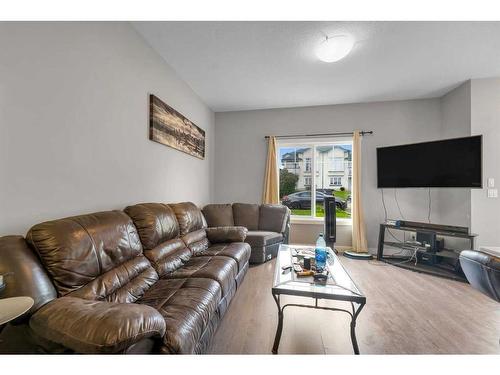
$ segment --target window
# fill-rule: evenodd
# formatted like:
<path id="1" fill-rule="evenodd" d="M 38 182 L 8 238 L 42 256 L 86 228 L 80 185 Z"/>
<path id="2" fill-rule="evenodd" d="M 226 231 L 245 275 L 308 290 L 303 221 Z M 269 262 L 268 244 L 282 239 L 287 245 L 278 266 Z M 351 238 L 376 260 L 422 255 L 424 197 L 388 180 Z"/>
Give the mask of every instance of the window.
<path id="1" fill-rule="evenodd" d="M 330 177 L 330 185 L 333 186 L 341 186 L 342 184 L 341 177 L 337 176 L 333 176 L 335 177 Z"/>
<path id="2" fill-rule="evenodd" d="M 311 172 L 311 158 L 306 158 L 305 161 L 305 171 L 307 172 Z"/>
<path id="3" fill-rule="evenodd" d="M 280 169 L 279 194 L 282 203 L 290 208 L 294 217 L 305 217 L 320 218 L 324 217 L 324 210 L 323 205 L 325 196 L 335 196 L 337 218 L 351 218 L 351 179 L 352 141 L 343 139 L 338 141 L 303 142 L 299 143 L 283 142 L 278 142 L 278 164 Z"/>
<path id="4" fill-rule="evenodd" d="M 344 171 L 345 166 L 344 165 L 344 158 L 336 157 L 332 157 L 334 158 L 330 158 L 330 170 L 333 171 Z"/>

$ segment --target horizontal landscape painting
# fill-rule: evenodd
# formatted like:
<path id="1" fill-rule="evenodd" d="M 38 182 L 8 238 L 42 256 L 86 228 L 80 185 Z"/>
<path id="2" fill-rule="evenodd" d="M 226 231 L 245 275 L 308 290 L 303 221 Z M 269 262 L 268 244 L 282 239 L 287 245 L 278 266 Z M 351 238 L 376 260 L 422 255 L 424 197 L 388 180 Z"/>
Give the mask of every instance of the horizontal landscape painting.
<path id="1" fill-rule="evenodd" d="M 205 154 L 205 131 L 197 126 L 188 119 L 171 107 L 166 104 L 154 95 L 150 95 L 150 140 L 166 145 L 204 160 Z"/>

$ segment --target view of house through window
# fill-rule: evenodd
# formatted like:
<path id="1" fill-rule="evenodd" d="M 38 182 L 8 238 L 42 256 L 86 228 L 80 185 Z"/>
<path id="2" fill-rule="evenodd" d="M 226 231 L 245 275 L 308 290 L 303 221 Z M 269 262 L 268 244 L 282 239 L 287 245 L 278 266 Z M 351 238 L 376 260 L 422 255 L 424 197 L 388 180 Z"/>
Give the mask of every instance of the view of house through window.
<path id="1" fill-rule="evenodd" d="M 337 218 L 351 218 L 352 159 L 352 142 L 346 140 L 342 143 L 334 143 L 328 144 L 320 143 L 313 145 L 292 144 L 288 143 L 279 145 L 278 160 L 280 171 L 280 189 L 279 193 L 281 202 L 290 208 L 294 216 L 324 217 L 324 209 L 323 204 L 325 196 L 335 196 Z M 314 192 L 311 186 L 315 187 Z"/>

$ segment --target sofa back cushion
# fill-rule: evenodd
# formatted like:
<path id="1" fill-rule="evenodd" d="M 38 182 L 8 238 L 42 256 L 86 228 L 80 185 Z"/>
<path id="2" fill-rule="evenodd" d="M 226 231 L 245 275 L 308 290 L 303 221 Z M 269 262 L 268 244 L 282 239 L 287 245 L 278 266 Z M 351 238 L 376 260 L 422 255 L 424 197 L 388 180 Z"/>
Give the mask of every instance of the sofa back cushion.
<path id="1" fill-rule="evenodd" d="M 120 211 L 108 211 L 66 218 L 37 224 L 28 231 L 27 240 L 38 254 L 43 264 L 49 273 L 60 297 L 86 286 L 88 287 L 79 292 L 84 298 L 101 300 L 108 299 L 118 302 L 132 302 L 137 299 L 159 278 L 143 254 L 137 231 L 130 218 L 124 213 Z"/>
<path id="2" fill-rule="evenodd" d="M 190 202 L 181 202 L 183 203 L 169 204 L 169 205 L 174 211 L 178 221 L 180 229 L 180 235 L 183 236 L 188 233 L 196 231 L 201 229 L 205 227 L 205 221 L 203 215 L 201 211 L 194 203 Z"/>
<path id="3" fill-rule="evenodd" d="M 283 233 L 286 229 L 286 225 L 289 215 L 289 210 L 286 206 L 282 205 L 263 204 L 260 206 L 259 225 L 259 230 L 270 231 L 279 233 Z"/>
<path id="4" fill-rule="evenodd" d="M 169 205 L 158 203 L 145 203 L 128 207 L 124 210 L 132 219 L 138 230 L 144 249 L 144 253 L 160 277 L 164 276 L 183 266 L 190 258 L 192 254 L 191 250 L 187 248 L 183 241 L 179 238 L 180 230 L 176 215 L 173 210 Z"/>
<path id="5" fill-rule="evenodd" d="M 231 204 L 210 204 L 205 206 L 202 211 L 207 223 L 208 227 L 215 227 L 234 226 L 233 211 Z"/>
<path id="6" fill-rule="evenodd" d="M 158 245 L 154 249 L 144 251 L 145 255 L 151 263 L 160 277 L 166 276 L 167 275 L 182 267 L 192 257 L 192 252 L 180 238 L 176 238 L 164 242 Z"/>
<path id="7" fill-rule="evenodd" d="M 259 204 L 235 203 L 232 205 L 233 211 L 234 221 L 234 225 L 239 226 L 243 226 L 250 230 L 259 230 Z"/>
<path id="8" fill-rule="evenodd" d="M 207 250 L 210 245 L 205 229 L 200 229 L 195 231 L 187 233 L 186 235 L 182 236 L 182 240 L 191 251 L 193 255 L 197 255 L 202 253 Z"/>
<path id="9" fill-rule="evenodd" d="M 158 279 L 158 275 L 146 257 L 141 255 L 132 258 L 96 278 L 84 286 L 68 294 L 70 296 L 93 300 L 122 303 L 132 303 L 141 298 L 144 294 Z"/>
<path id="10" fill-rule="evenodd" d="M 149 250 L 166 241 L 171 240 L 179 236 L 179 225 L 177 221 L 176 216 L 172 208 L 165 204 L 157 203 L 144 203 L 126 207 L 124 211 L 132 220 L 138 232 L 140 239 L 145 250 Z"/>

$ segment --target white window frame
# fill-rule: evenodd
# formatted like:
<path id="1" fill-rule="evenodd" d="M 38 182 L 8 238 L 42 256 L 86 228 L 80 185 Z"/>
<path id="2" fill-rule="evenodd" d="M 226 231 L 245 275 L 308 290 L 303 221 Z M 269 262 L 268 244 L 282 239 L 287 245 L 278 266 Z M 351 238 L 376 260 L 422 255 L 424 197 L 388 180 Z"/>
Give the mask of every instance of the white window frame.
<path id="1" fill-rule="evenodd" d="M 332 182 L 330 185 L 333 186 L 342 186 L 342 177 L 340 176 L 334 176 L 330 177 L 330 178 Z M 336 184 L 336 179 L 339 182 L 337 183 Z"/>
<path id="2" fill-rule="evenodd" d="M 310 173 L 312 168 L 312 158 L 305 158 L 304 169 L 304 171 Z"/>
<path id="3" fill-rule="evenodd" d="M 316 151 L 316 147 L 328 145 L 344 145 L 349 142 L 352 146 L 352 139 L 348 138 L 339 138 L 334 137 L 328 138 L 287 139 L 277 140 L 277 149 L 279 150 L 283 147 L 298 148 L 307 147 L 311 147 L 312 151 L 311 160 L 311 216 L 291 215 L 291 220 L 293 223 L 306 224 L 313 222 L 324 222 L 324 218 L 316 217 L 316 165 L 315 161 Z M 350 218 L 336 218 L 337 225 L 352 225 L 352 217 Z M 276 160 L 278 167 L 282 164 L 279 158 L 279 153 L 278 151 Z"/>

